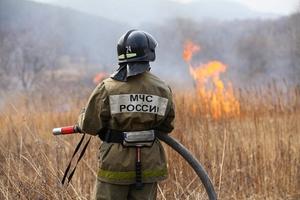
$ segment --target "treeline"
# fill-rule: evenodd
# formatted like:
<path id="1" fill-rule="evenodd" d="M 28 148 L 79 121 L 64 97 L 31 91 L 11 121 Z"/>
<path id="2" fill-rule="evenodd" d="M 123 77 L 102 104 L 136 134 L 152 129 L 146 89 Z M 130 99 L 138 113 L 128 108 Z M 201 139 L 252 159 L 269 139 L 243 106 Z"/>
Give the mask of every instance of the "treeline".
<path id="1" fill-rule="evenodd" d="M 0 90 L 23 89 L 29 90 L 33 88 L 58 84 L 60 81 L 72 83 L 76 82 L 91 83 L 91 76 L 98 71 L 104 70 L 110 72 L 117 66 L 116 53 L 116 43 L 120 35 L 132 27 L 128 24 L 122 24 L 106 19 L 92 16 L 69 9 L 20 0 L 1 0 L 0 5 Z M 154 71 L 159 72 L 166 79 L 170 78 L 169 74 L 172 70 L 173 79 L 181 78 L 188 79 L 188 70 L 181 57 L 184 41 L 190 39 L 201 46 L 201 51 L 193 59 L 193 63 L 204 63 L 210 60 L 219 60 L 228 65 L 228 73 L 222 78 L 231 80 L 239 85 L 257 83 L 268 80 L 279 79 L 292 83 L 297 83 L 300 79 L 300 14 L 296 13 L 289 16 L 268 20 L 239 20 L 227 22 L 210 20 L 196 21 L 189 19 L 175 18 L 160 24 L 145 24 L 139 28 L 146 30 L 155 36 L 160 44 L 157 50 L 157 61 L 153 67 Z M 70 76 L 61 76 L 65 74 Z"/>

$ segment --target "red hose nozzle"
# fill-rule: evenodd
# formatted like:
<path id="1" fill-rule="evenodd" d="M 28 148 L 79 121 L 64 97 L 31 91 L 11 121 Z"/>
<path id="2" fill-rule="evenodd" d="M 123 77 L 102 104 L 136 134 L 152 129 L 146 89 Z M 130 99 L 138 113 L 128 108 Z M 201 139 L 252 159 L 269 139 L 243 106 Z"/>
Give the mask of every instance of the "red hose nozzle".
<path id="1" fill-rule="evenodd" d="M 54 136 L 55 135 L 65 135 L 70 134 L 79 133 L 80 131 L 79 127 L 76 125 L 74 126 L 70 126 L 64 127 L 54 128 L 52 132 Z"/>

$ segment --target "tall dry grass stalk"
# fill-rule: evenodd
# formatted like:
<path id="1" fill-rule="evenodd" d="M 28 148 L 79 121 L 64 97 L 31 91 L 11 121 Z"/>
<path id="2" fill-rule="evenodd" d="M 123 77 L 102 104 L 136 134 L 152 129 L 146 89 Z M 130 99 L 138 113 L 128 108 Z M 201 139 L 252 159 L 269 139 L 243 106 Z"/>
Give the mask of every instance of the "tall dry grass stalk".
<path id="1" fill-rule="evenodd" d="M 175 97 L 177 117 L 174 131 L 172 135 L 185 145 L 200 161 L 206 168 L 212 179 L 220 199 L 300 199 L 300 88 L 292 88 L 284 91 L 271 85 L 266 89 L 240 90 L 238 95 L 241 112 L 239 116 L 231 117 L 225 117 L 215 120 L 208 114 L 203 112 L 199 98 L 190 93 L 175 92 Z M 0 116 L 0 199 L 91 199 L 93 193 L 97 167 L 97 154 L 100 143 L 99 138 L 94 138 L 77 170 L 69 187 L 61 187 L 59 182 L 76 144 L 80 137 L 79 135 L 53 137 L 51 131 L 53 127 L 75 124 L 78 113 L 87 99 L 67 99 L 60 97 L 50 100 L 47 95 L 37 96 L 20 95 L 6 101 L 6 105 Z M 169 179 L 159 185 L 159 199 L 208 199 L 196 175 L 183 159 L 168 147 L 166 147 L 169 160 Z"/>

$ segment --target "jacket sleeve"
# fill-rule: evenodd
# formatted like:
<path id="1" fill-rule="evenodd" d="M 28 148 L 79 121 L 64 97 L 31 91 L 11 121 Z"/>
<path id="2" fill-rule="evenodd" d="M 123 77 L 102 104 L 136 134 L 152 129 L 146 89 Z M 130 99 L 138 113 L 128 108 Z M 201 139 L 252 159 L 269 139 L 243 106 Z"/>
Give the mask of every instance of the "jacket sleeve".
<path id="1" fill-rule="evenodd" d="M 171 89 L 170 88 L 170 92 L 168 104 L 166 114 L 166 116 L 162 123 L 159 125 L 158 130 L 165 133 L 171 133 L 174 128 L 175 110 L 175 108 L 173 100 L 172 93 Z"/>
<path id="2" fill-rule="evenodd" d="M 85 107 L 81 112 L 78 119 L 78 124 L 82 131 L 85 133 L 93 135 L 97 135 L 99 131 L 105 127 L 110 116 L 109 101 L 108 97 L 107 92 L 105 89 L 104 81 L 102 83 L 98 85 L 92 93 Z"/>

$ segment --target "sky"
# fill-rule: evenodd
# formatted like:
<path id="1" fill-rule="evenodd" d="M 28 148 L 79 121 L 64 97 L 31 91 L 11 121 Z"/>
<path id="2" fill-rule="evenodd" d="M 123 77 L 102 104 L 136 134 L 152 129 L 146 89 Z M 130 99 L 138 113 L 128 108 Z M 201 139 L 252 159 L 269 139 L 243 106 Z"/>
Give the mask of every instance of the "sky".
<path id="1" fill-rule="evenodd" d="M 295 11 L 295 9 L 300 7 L 300 0 L 228 0 L 230 1 L 234 1 L 243 4 L 247 6 L 251 9 L 257 11 L 264 12 L 269 13 L 267 12 L 282 14 L 289 14 L 294 11 Z M 187 3 L 193 1 L 202 1 L 200 0 L 172 0 L 175 1 L 181 2 L 183 3 Z"/>
<path id="2" fill-rule="evenodd" d="M 257 11 L 266 12 L 270 12 L 284 14 L 288 14 L 296 10 L 296 8 L 300 6 L 300 0 L 233 0 L 235 1 L 246 5 L 250 8 Z"/>
<path id="3" fill-rule="evenodd" d="M 288 14 L 295 11 L 297 9 L 295 8 L 300 8 L 300 0 L 226 0 L 229 1 L 234 1 L 246 5 L 251 9 L 257 11 L 269 13 L 284 14 Z M 183 3 L 187 3 L 193 1 L 202 1 L 200 0 L 172 0 L 175 1 L 181 2 Z M 56 1 L 58 0 L 33 0 L 36 1 L 40 2 L 51 3 Z"/>

